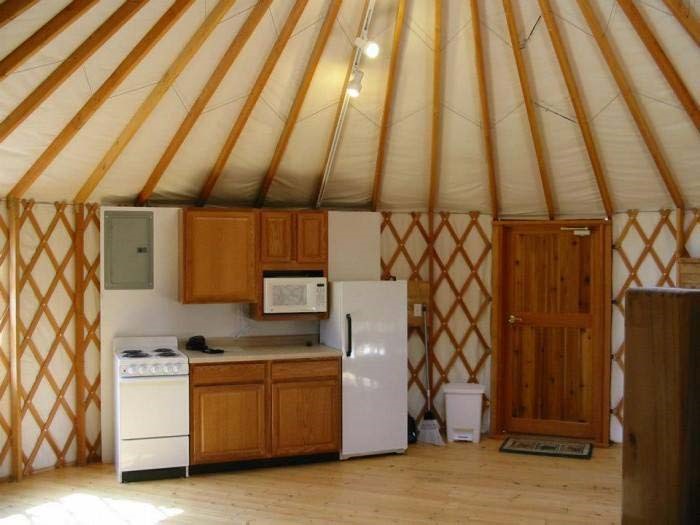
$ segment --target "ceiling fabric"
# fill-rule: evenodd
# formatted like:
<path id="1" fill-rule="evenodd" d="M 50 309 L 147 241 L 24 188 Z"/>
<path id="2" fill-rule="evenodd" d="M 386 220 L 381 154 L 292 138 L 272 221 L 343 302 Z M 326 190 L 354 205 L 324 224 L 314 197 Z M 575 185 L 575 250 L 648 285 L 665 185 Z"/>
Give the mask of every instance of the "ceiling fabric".
<path id="1" fill-rule="evenodd" d="M 674 205 L 575 0 L 552 0 L 553 11 L 581 91 L 616 212 L 632 208 L 652 210 Z M 437 210 L 491 212 L 469 2 L 465 0 L 443 1 L 442 142 Z M 400 50 L 395 95 L 389 126 L 380 209 L 420 211 L 428 208 L 435 4 L 427 0 L 409 0 Z M 576 116 L 545 24 L 535 0 L 514 1 L 516 23 L 550 173 L 556 216 L 603 216 L 603 206 Z M 492 120 L 496 176 L 502 216 L 544 216 L 546 209 L 535 155 L 501 1 L 480 1 L 486 79 Z M 196 0 L 32 185 L 25 196 L 39 200 L 72 200 L 119 133 L 214 6 L 216 0 Z M 265 203 L 270 206 L 307 206 L 314 202 L 364 1 L 344 0 Z M 212 204 L 250 205 L 254 204 L 328 8 L 328 0 L 309 1 L 211 195 Z M 161 178 L 150 201 L 195 201 L 294 2 L 290 0 L 274 1 Z M 255 2 L 237 0 L 104 177 L 89 200 L 110 203 L 132 203 Z M 592 0 L 596 13 L 620 59 L 688 206 L 700 207 L 700 134 L 615 0 Z M 52 140 L 173 2 L 151 0 L 0 144 L 0 192 L 5 196 Z M 351 101 L 322 205 L 332 207 L 367 207 L 371 200 L 397 1 L 378 0 L 368 36 L 381 45 L 381 55 L 373 61 L 363 56 L 361 67 L 364 72 L 362 95 Z M 102 0 L 0 82 L 0 119 L 4 118 L 122 3 L 118 0 Z M 694 98 L 700 101 L 700 49 L 661 0 L 636 0 L 636 4 Z M 4 57 L 70 2 L 66 0 L 42 0 L 0 29 L 0 57 Z M 700 18 L 700 0 L 683 0 L 695 18 Z"/>

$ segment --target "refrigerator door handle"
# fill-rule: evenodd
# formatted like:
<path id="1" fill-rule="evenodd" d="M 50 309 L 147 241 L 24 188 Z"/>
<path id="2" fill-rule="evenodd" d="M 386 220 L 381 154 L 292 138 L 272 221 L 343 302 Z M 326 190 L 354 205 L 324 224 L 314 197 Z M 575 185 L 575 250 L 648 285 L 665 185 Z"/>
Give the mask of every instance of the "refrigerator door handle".
<path id="1" fill-rule="evenodd" d="M 346 314 L 347 324 L 347 342 L 346 357 L 350 357 L 352 353 L 352 318 L 350 313 Z"/>

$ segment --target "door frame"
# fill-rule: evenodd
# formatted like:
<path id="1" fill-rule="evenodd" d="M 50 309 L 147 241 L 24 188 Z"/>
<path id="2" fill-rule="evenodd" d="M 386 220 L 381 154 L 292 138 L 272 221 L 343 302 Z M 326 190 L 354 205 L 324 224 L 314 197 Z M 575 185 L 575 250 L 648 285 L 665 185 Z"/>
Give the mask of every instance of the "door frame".
<path id="1" fill-rule="evenodd" d="M 491 415 L 490 436 L 501 437 L 507 432 L 505 428 L 504 398 L 505 378 L 506 369 L 504 355 L 505 302 L 505 291 L 506 273 L 504 252 L 505 230 L 510 227 L 544 226 L 593 227 L 601 229 L 603 243 L 602 254 L 603 259 L 602 272 L 603 289 L 595 291 L 598 296 L 598 303 L 603 305 L 603 331 L 602 338 L 604 355 L 601 405 L 597 414 L 601 421 L 599 433 L 595 438 L 596 446 L 609 446 L 611 362 L 612 300 L 612 221 L 604 219 L 577 219 L 573 220 L 493 220 L 492 225 L 492 305 L 491 328 L 492 345 L 491 368 Z M 599 294 L 603 294 L 602 300 Z"/>

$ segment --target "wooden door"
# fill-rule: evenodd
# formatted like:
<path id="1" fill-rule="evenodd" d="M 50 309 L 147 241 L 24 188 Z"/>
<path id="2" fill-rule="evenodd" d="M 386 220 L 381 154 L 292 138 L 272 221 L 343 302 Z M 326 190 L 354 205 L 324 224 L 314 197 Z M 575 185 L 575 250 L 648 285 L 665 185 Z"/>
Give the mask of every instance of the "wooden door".
<path id="1" fill-rule="evenodd" d="M 232 461 L 242 459 L 263 458 L 266 454 L 266 429 L 265 384 L 197 386 L 192 388 L 192 420 L 191 424 L 192 434 L 192 453 L 191 462 L 195 464 Z"/>
<path id="2" fill-rule="evenodd" d="M 335 379 L 292 382 L 272 383 L 272 456 L 300 455 L 339 451 L 339 382 Z"/>
<path id="3" fill-rule="evenodd" d="M 301 263 L 325 263 L 327 260 L 327 216 L 326 212 L 306 211 L 297 212 L 297 261 Z"/>
<path id="4" fill-rule="evenodd" d="M 279 211 L 263 211 L 260 218 L 261 230 L 260 240 L 261 244 L 261 262 L 289 262 L 293 260 L 293 216 L 292 212 Z"/>
<path id="5" fill-rule="evenodd" d="M 256 245 L 257 213 L 252 211 L 231 211 L 185 210 L 183 240 L 184 261 L 183 276 L 183 302 L 190 303 L 225 302 L 257 302 L 256 269 Z"/>
<path id="6" fill-rule="evenodd" d="M 506 432 L 541 434 L 592 439 L 600 443 L 607 442 L 608 424 L 609 352 L 610 292 L 609 263 L 610 259 L 609 224 L 599 222 L 499 223 L 496 236 L 497 261 L 494 267 L 496 302 L 494 313 L 497 372 L 496 428 Z"/>

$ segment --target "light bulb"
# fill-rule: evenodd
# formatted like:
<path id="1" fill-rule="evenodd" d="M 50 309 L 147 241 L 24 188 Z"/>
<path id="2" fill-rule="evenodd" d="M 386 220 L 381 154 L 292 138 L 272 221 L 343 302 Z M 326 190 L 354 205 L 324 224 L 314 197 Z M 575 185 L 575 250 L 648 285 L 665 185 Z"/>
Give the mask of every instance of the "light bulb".
<path id="1" fill-rule="evenodd" d="M 375 41 L 370 41 L 360 37 L 357 37 L 354 42 L 354 45 L 362 50 L 367 57 L 372 59 L 377 57 L 379 55 L 380 49 L 379 45 Z"/>
<path id="2" fill-rule="evenodd" d="M 376 42 L 370 41 L 365 44 L 364 48 L 364 52 L 367 57 L 374 59 L 379 55 L 380 49 L 379 45 Z"/>
<path id="3" fill-rule="evenodd" d="M 358 97 L 361 91 L 362 87 L 362 79 L 364 74 L 360 69 L 355 69 L 352 78 L 348 84 L 347 88 L 347 92 L 348 96 L 354 98 Z"/>

